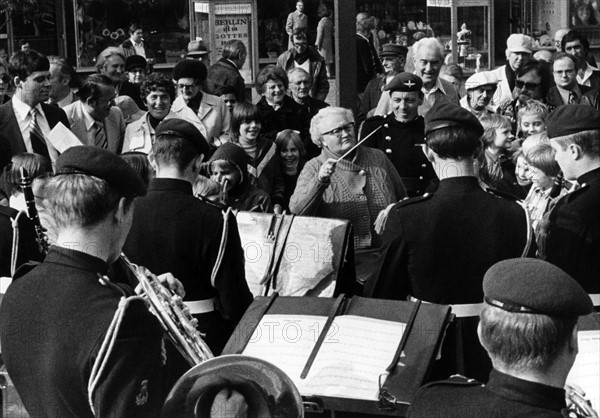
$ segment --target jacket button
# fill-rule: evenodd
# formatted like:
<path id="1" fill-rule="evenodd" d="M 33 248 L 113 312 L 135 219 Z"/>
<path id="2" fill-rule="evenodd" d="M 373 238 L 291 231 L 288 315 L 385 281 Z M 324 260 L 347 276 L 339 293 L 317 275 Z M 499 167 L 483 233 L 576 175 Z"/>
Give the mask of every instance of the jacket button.
<path id="1" fill-rule="evenodd" d="M 384 151 L 388 154 L 391 154 L 392 152 L 392 150 L 388 148 L 389 149 L 387 149 Z"/>
<path id="2" fill-rule="evenodd" d="M 366 171 L 364 170 L 360 170 L 358 174 L 361 175 L 365 175 L 366 173 Z"/>
<path id="3" fill-rule="evenodd" d="M 422 166 L 422 168 L 426 168 L 426 164 L 422 164 L 421 168 Z"/>
<path id="4" fill-rule="evenodd" d="M 420 176 L 419 179 L 422 180 L 425 178 L 422 176 Z"/>
<path id="5" fill-rule="evenodd" d="M 386 136 L 385 139 L 387 141 L 391 141 L 391 136 Z"/>

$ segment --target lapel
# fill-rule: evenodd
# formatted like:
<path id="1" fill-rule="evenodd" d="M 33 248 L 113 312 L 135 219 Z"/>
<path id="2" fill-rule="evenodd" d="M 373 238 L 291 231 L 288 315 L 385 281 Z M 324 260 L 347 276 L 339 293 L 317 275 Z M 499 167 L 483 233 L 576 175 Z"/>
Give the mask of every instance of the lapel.
<path id="1" fill-rule="evenodd" d="M 84 145 L 95 145 L 88 143 L 87 133 L 85 125 L 85 118 L 84 120 L 82 105 L 80 101 L 78 101 L 73 104 L 68 114 L 68 118 L 71 125 L 71 129 L 73 133 L 77 136 Z"/>
<path id="2" fill-rule="evenodd" d="M 200 120 L 203 120 L 212 109 L 213 108 L 213 104 L 208 102 L 207 94 L 203 92 L 203 96 L 200 105 L 198 113 Z"/>
<path id="3" fill-rule="evenodd" d="M 13 155 L 26 152 L 26 148 L 24 142 L 23 137 L 21 132 L 12 107 L 12 101 L 9 101 L 1 106 L 0 107 L 0 127 L 3 133 L 9 142 Z"/>

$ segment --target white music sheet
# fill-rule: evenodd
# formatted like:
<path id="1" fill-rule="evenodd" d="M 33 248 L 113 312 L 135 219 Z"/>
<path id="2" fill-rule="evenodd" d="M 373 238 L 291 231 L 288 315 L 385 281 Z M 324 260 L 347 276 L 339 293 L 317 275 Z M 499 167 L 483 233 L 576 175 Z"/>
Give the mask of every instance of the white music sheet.
<path id="1" fill-rule="evenodd" d="M 586 398 L 590 400 L 594 409 L 600 411 L 600 330 L 593 330 L 591 331 L 578 331 L 578 340 L 579 352 L 567 379 L 567 384 L 572 383 L 576 384 L 584 390 L 586 394 Z"/>
<path id="2" fill-rule="evenodd" d="M 379 388 L 379 377 L 392 360 L 402 337 L 406 324 L 351 315 L 343 315 L 335 318 L 306 378 L 301 380 L 300 375 L 327 319 L 321 316 L 279 315 L 264 315 L 243 354 L 261 358 L 276 365 L 289 375 L 303 395 L 327 396 L 369 400 L 377 400 Z"/>

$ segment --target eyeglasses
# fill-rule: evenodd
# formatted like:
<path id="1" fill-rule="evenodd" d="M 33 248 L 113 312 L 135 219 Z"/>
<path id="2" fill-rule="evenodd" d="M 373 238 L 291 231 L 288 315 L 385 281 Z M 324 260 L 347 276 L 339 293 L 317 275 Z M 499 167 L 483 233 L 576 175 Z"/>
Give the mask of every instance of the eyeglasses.
<path id="1" fill-rule="evenodd" d="M 349 122 L 348 124 L 323 133 L 320 135 L 330 135 L 341 136 L 342 132 L 350 133 L 353 131 L 355 124 L 354 122 Z"/>
<path id="2" fill-rule="evenodd" d="M 182 90 L 187 89 L 192 89 L 196 87 L 196 85 L 194 84 L 179 84 L 178 82 L 177 87 Z"/>
<path id="3" fill-rule="evenodd" d="M 516 80 L 515 82 L 515 86 L 520 89 L 521 89 L 524 87 L 528 90 L 534 90 L 542 84 L 540 83 L 536 83 L 524 82 L 520 80 Z"/>

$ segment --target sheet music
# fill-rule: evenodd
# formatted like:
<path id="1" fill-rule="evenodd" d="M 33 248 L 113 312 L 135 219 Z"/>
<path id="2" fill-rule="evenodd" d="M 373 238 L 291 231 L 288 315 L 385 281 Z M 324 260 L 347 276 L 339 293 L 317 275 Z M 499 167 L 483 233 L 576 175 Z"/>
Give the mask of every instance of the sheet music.
<path id="1" fill-rule="evenodd" d="M 317 355 L 305 382 L 302 386 L 301 393 L 356 399 L 377 400 L 379 391 L 379 378 L 393 359 L 407 324 L 357 316 L 345 315 L 336 317 L 320 351 Z"/>
<path id="2" fill-rule="evenodd" d="M 49 134 L 47 138 L 56 149 L 61 153 L 65 151 L 69 148 L 74 146 L 83 145 L 76 135 L 63 124 L 60 122 L 58 122 Z"/>
<path id="3" fill-rule="evenodd" d="M 267 360 L 282 369 L 294 382 L 303 395 L 331 396 L 355 399 L 377 400 L 379 388 L 379 377 L 392 360 L 402 337 L 406 324 L 357 316 L 345 315 L 336 317 L 318 353 L 306 379 L 300 379 L 300 375 L 327 319 L 323 316 L 281 315 L 265 315 L 262 319 L 245 349 L 243 354 Z"/>
<path id="4" fill-rule="evenodd" d="M 578 331 L 578 340 L 579 352 L 567 379 L 567 383 L 574 383 L 583 389 L 586 394 L 586 398 L 590 400 L 594 409 L 600 411 L 600 330 L 593 330 L 589 331 Z"/>

